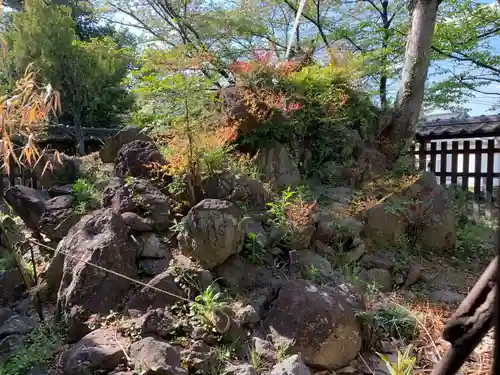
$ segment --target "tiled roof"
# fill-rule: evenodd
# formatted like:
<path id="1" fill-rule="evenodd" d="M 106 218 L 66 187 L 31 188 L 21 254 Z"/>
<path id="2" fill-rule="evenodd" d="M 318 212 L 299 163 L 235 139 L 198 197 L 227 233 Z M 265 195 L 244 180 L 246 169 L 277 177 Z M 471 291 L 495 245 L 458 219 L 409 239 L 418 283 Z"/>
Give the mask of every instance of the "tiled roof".
<path id="1" fill-rule="evenodd" d="M 463 118 L 439 119 L 418 124 L 416 130 L 416 135 L 420 137 L 440 137 L 442 138 L 447 136 L 460 137 L 470 137 L 476 135 L 483 137 L 489 134 L 495 136 L 500 134 L 500 115 L 484 115 L 480 116 Z"/>

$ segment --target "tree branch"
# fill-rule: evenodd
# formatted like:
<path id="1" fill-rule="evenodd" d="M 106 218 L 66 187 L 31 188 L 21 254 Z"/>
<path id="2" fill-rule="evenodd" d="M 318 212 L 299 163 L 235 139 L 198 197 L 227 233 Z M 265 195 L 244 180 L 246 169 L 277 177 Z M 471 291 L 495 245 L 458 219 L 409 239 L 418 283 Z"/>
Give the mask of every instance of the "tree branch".
<path id="1" fill-rule="evenodd" d="M 307 14 L 306 12 L 302 12 L 302 16 L 315 25 L 324 43 L 327 48 L 331 45 L 329 43 L 323 28 L 321 24 L 320 23 L 320 19 L 315 20 L 315 19 L 308 15 Z M 298 10 L 296 6 L 288 0 L 283 0 L 296 14 Z"/>

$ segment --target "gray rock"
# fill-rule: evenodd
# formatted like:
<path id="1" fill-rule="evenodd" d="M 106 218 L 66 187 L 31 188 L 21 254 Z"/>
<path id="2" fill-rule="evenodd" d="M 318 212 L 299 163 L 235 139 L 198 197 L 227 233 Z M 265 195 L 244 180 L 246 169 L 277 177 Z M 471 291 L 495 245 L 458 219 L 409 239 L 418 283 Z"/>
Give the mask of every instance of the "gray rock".
<path id="1" fill-rule="evenodd" d="M 452 305 L 457 305 L 461 303 L 465 297 L 464 295 L 452 291 L 446 290 L 442 290 L 438 291 L 434 291 L 429 294 L 429 299 L 435 302 L 442 303 L 444 303 Z"/>
<path id="2" fill-rule="evenodd" d="M 8 189 L 5 193 L 5 199 L 12 208 L 16 215 L 20 217 L 29 229 L 38 231 L 40 219 L 45 211 L 45 204 L 50 198 L 49 194 L 45 191 L 38 190 L 19 185 L 17 185 Z"/>
<path id="3" fill-rule="evenodd" d="M 143 364 L 147 365 L 144 375 L 187 375 L 187 371 L 181 367 L 181 359 L 178 350 L 167 342 L 162 340 L 151 337 L 147 337 L 130 345 L 130 357 L 133 363 L 138 365 Z"/>
<path id="4" fill-rule="evenodd" d="M 240 252 L 243 245 L 244 235 L 240 224 L 243 217 L 243 212 L 231 202 L 211 199 L 205 199 L 192 208 L 183 220 L 183 228 L 179 234 L 178 239 L 180 248 L 183 253 L 194 258 L 199 261 L 201 265 L 209 269 L 221 264 L 232 255 Z"/>
<path id="5" fill-rule="evenodd" d="M 126 144 L 138 140 L 148 142 L 152 141 L 149 136 L 142 132 L 138 128 L 131 126 L 127 126 L 121 130 L 116 134 L 106 140 L 103 147 L 99 152 L 99 156 L 104 163 L 114 163 L 118 154 L 119 150 Z"/>
<path id="6" fill-rule="evenodd" d="M 381 268 L 389 270 L 392 270 L 394 266 L 394 262 L 391 260 L 382 256 L 380 256 L 373 254 L 366 254 L 361 258 L 360 262 L 361 266 L 368 269 L 375 268 Z"/>
<path id="7" fill-rule="evenodd" d="M 126 345 L 125 340 L 116 333 L 115 329 L 110 329 L 106 328 L 93 331 L 84 337 L 68 351 L 66 358 L 68 359 L 64 365 L 64 375 L 86 375 L 90 373 L 105 372 L 109 372 L 116 368 L 120 363 L 126 363 L 126 355 L 122 348 Z"/>
<path id="8" fill-rule="evenodd" d="M 190 347 L 182 352 L 181 355 L 183 359 L 187 364 L 189 369 L 193 371 L 199 371 L 203 373 L 207 373 L 216 365 L 217 359 L 217 354 L 214 349 L 210 348 L 207 344 L 200 340 L 193 342 Z"/>
<path id="9" fill-rule="evenodd" d="M 118 152 L 115 163 L 114 172 L 117 177 L 123 178 L 127 176 L 136 177 L 141 177 L 145 178 L 149 177 L 151 169 L 147 166 L 153 163 L 166 164 L 164 157 L 153 142 L 147 141 L 136 140 L 123 145 Z"/>
<path id="10" fill-rule="evenodd" d="M 247 217 L 242 220 L 241 225 L 245 236 L 248 236 L 252 234 L 255 236 L 255 241 L 257 245 L 258 245 L 260 249 L 266 249 L 269 243 L 269 239 L 267 233 L 264 228 L 261 221 L 256 220 L 249 217 Z"/>
<path id="11" fill-rule="evenodd" d="M 40 231 L 46 235 L 49 238 L 53 240 L 60 240 L 66 236 L 72 226 L 76 224 L 81 219 L 82 215 L 76 212 L 73 207 L 73 197 L 69 195 L 61 195 L 53 198 L 45 202 L 45 209 L 40 219 Z"/>
<path id="12" fill-rule="evenodd" d="M 138 261 L 139 272 L 149 276 L 156 276 L 160 274 L 168 269 L 170 260 L 166 258 L 160 259 L 143 259 Z"/>
<path id="13" fill-rule="evenodd" d="M 170 253 L 164 238 L 160 238 L 159 234 L 153 233 L 144 233 L 137 237 L 140 244 L 140 249 L 138 255 L 145 258 L 170 258 Z"/>
<path id="14" fill-rule="evenodd" d="M 4 271 L 0 271 L 0 305 L 7 305 L 15 302 L 22 298 L 26 289 L 23 278 L 20 272 L 17 268 Z"/>
<path id="15" fill-rule="evenodd" d="M 59 185 L 71 184 L 77 179 L 80 165 L 80 160 L 75 157 L 69 156 L 63 153 L 59 153 L 59 157 L 56 157 L 55 153 L 50 151 L 44 151 L 41 156 L 37 161 L 32 172 L 36 178 L 40 187 L 47 189 Z M 51 164 L 52 168 L 46 168 L 47 163 Z"/>
<path id="16" fill-rule="evenodd" d="M 153 278 L 148 284 L 148 286 L 143 288 L 135 294 L 127 304 L 127 308 L 130 310 L 135 310 L 144 313 L 150 309 L 163 308 L 170 306 L 179 301 L 178 296 L 186 298 L 184 292 L 176 285 L 174 276 L 167 270 Z M 164 291 L 168 293 L 160 292 Z"/>
<path id="17" fill-rule="evenodd" d="M 416 241 L 423 249 L 433 251 L 455 251 L 457 239 L 456 232 L 456 219 L 453 202 L 447 190 L 442 186 L 437 183 L 436 176 L 430 172 L 426 172 L 419 180 L 402 192 L 404 197 L 417 203 L 408 206 L 408 211 L 407 215 L 411 224 L 416 225 L 422 230 Z"/>
<path id="18" fill-rule="evenodd" d="M 299 355 L 292 355 L 276 365 L 271 369 L 270 375 L 311 375 L 311 371 L 309 369 L 304 363 Z"/>
<path id="19" fill-rule="evenodd" d="M 254 348 L 256 353 L 263 359 L 269 362 L 274 362 L 276 357 L 276 351 L 271 343 L 258 337 L 253 337 L 252 342 Z"/>
<path id="20" fill-rule="evenodd" d="M 293 353 L 301 352 L 305 363 L 312 367 L 336 370 L 345 366 L 355 358 L 361 348 L 362 341 L 360 328 L 353 311 L 343 296 L 331 288 L 319 286 L 303 281 L 296 280 L 285 283 L 281 288 L 276 298 L 272 301 L 263 326 L 270 332 L 274 344 L 287 348 Z"/>
<path id="21" fill-rule="evenodd" d="M 10 335 L 21 334 L 26 334 L 32 330 L 37 325 L 37 321 L 32 318 L 28 316 L 17 314 L 13 314 L 4 320 L 0 326 L 0 338 L 5 337 Z"/>
<path id="22" fill-rule="evenodd" d="M 249 304 L 236 309 L 235 314 L 235 318 L 237 322 L 241 325 L 254 325 L 260 321 L 260 309 L 257 307 Z"/>
<path id="23" fill-rule="evenodd" d="M 150 219 L 140 217 L 138 214 L 131 212 L 124 212 L 121 216 L 125 223 L 133 230 L 140 232 L 149 232 L 154 230 L 154 224 Z"/>
<path id="24" fill-rule="evenodd" d="M 339 272 L 335 272 L 330 262 L 326 259 L 312 251 L 308 250 L 300 250 L 298 251 L 293 251 L 296 257 L 296 259 L 304 276 L 313 278 L 317 277 L 319 279 L 315 281 L 338 281 L 340 276 Z M 314 275 L 311 275 L 312 270 L 314 270 Z"/>
<path id="25" fill-rule="evenodd" d="M 361 273 L 361 278 L 368 284 L 372 285 L 376 288 L 381 292 L 386 293 L 392 291 L 392 278 L 391 274 L 387 269 L 377 268 L 371 268 L 373 269 L 366 270 Z"/>
<path id="26" fill-rule="evenodd" d="M 258 373 L 250 364 L 246 363 L 230 363 L 225 366 L 225 367 L 222 372 L 223 375 L 258 375 Z"/>
<path id="27" fill-rule="evenodd" d="M 84 316 L 72 316 L 72 311 L 81 314 L 103 313 L 108 314 L 110 310 L 115 310 L 129 290 L 131 283 L 128 279 L 123 278 L 89 265 L 87 261 L 133 279 L 137 273 L 135 263 L 136 249 L 134 243 L 129 240 L 128 233 L 128 228 L 119 214 L 114 213 L 111 209 L 103 209 L 84 216 L 79 223 L 71 228 L 67 236 L 60 243 L 58 248 L 62 254 L 71 254 L 73 257 L 65 257 L 62 278 L 58 294 L 58 310 L 68 322 L 81 322 L 86 320 Z"/>
<path id="28" fill-rule="evenodd" d="M 363 230 L 363 234 L 366 239 L 375 245 L 380 247 L 397 245 L 401 239 L 405 234 L 407 226 L 406 218 L 403 215 L 396 211 L 391 209 L 389 205 L 383 204 L 379 204 L 369 209 L 364 213 L 365 219 L 365 224 Z"/>
<path id="29" fill-rule="evenodd" d="M 265 148 L 260 149 L 257 159 L 257 163 L 266 180 L 271 182 L 272 185 L 281 188 L 294 187 L 301 182 L 301 176 L 299 171 L 286 148 L 277 142 Z"/>
<path id="30" fill-rule="evenodd" d="M 127 212 L 133 212 L 136 208 L 136 203 L 132 198 L 132 194 L 127 184 L 126 186 L 124 179 L 116 177 L 110 179 L 107 187 L 104 189 L 102 197 L 102 208 L 111 207 L 116 213 L 121 214 Z"/>
<path id="31" fill-rule="evenodd" d="M 134 202 L 136 206 L 136 211 L 141 213 L 142 216 L 147 217 L 147 220 L 153 222 L 154 230 L 160 232 L 169 230 L 171 226 L 172 222 L 171 218 L 172 210 L 169 197 L 164 194 L 155 186 L 147 180 L 144 180 L 133 178 L 130 183 L 129 189 L 134 198 Z"/>
<path id="32" fill-rule="evenodd" d="M 6 361 L 12 356 L 21 348 L 25 345 L 27 338 L 25 335 L 17 334 L 13 334 L 6 337 L 0 339 L 0 365 L 4 361 Z"/>
<path id="33" fill-rule="evenodd" d="M 167 338 L 175 329 L 175 322 L 173 317 L 167 312 L 164 309 L 158 308 L 156 309 L 152 309 L 146 312 L 147 313 L 134 320 L 134 326 L 140 329 L 143 336 L 146 335 L 155 335 L 162 338 Z"/>
<path id="34" fill-rule="evenodd" d="M 220 280 L 221 284 L 229 288 L 233 291 L 237 293 L 243 292 L 261 286 L 271 286 L 277 281 L 270 269 L 252 264 L 247 263 L 238 256 L 233 256 L 215 269 L 215 273 Z"/>
<path id="35" fill-rule="evenodd" d="M 351 250 L 347 253 L 347 261 L 350 263 L 356 262 L 360 260 L 365 253 L 366 252 L 364 244 L 361 244 L 355 248 Z"/>

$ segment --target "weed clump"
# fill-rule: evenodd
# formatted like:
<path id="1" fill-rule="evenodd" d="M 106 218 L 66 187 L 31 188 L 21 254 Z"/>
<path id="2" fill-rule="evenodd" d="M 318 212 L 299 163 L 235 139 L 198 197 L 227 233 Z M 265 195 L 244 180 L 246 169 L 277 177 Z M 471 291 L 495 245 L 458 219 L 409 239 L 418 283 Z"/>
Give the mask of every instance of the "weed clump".
<path id="1" fill-rule="evenodd" d="M 48 321 L 40 325 L 28 334 L 26 343 L 17 350 L 16 354 L 3 363 L 0 362 L 0 375 L 24 375 L 36 365 L 43 366 L 49 362 L 61 348 L 63 341 L 63 335 L 59 327 L 53 322 Z"/>
<path id="2" fill-rule="evenodd" d="M 73 207 L 75 211 L 80 214 L 84 214 L 91 208 L 95 206 L 99 203 L 99 195 L 98 191 L 95 187 L 91 182 L 84 178 L 79 178 L 72 186 L 71 195 L 73 198 Z"/>

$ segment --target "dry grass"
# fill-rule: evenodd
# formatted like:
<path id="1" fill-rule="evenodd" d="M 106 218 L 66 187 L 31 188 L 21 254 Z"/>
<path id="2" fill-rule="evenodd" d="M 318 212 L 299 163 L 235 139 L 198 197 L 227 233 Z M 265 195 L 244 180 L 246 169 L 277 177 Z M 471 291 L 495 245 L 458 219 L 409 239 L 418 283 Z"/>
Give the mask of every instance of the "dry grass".
<path id="1" fill-rule="evenodd" d="M 373 181 L 371 181 L 363 185 L 358 196 L 351 201 L 349 205 L 348 214 L 352 216 L 357 216 L 362 212 L 380 203 L 384 202 L 387 198 L 400 193 L 405 189 L 415 183 L 420 177 L 420 175 L 409 175 L 397 178 L 389 176 L 383 177 Z"/>
<path id="2" fill-rule="evenodd" d="M 391 299 L 394 304 L 406 310 L 417 319 L 419 330 L 419 335 L 412 343 L 415 349 L 417 360 L 413 375 L 423 375 L 430 374 L 432 370 L 449 349 L 450 344 L 441 338 L 443 328 L 448 318 L 453 314 L 454 310 L 447 305 L 441 304 L 433 304 L 426 300 L 418 299 L 410 301 L 406 301 L 400 296 L 392 296 Z M 466 375 L 483 375 L 490 374 L 492 362 L 493 336 L 491 331 L 476 349 L 469 359 L 464 365 L 461 370 L 461 374 Z"/>
<path id="3" fill-rule="evenodd" d="M 95 152 L 81 157 L 79 159 L 81 162 L 80 168 L 80 172 L 87 178 L 91 179 L 95 183 L 102 181 L 106 181 L 112 176 L 113 168 L 113 164 L 107 164 L 103 163 L 99 156 L 99 152 Z"/>

